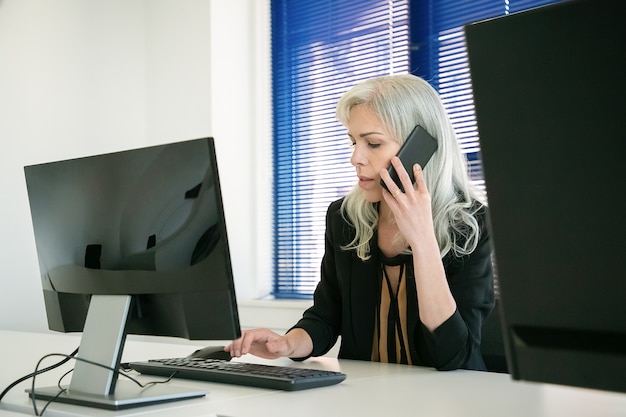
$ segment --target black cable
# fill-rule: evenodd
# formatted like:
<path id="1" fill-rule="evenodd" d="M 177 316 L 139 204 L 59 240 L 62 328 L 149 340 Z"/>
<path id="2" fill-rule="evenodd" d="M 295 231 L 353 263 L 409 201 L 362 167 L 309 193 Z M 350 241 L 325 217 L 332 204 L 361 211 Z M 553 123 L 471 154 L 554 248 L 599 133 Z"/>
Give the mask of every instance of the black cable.
<path id="1" fill-rule="evenodd" d="M 32 379 L 31 392 L 31 397 L 34 413 L 37 416 L 42 416 L 48 406 L 60 396 L 68 390 L 61 386 L 61 380 L 74 370 L 71 370 L 62 375 L 58 380 L 57 385 L 60 391 L 51 399 L 46 404 L 40 413 L 38 412 L 35 395 L 35 382 L 36 376 L 44 372 L 46 370 L 38 370 L 39 367 L 42 361 L 49 357 L 56 356 L 61 356 L 65 358 L 61 363 L 64 363 L 71 359 L 82 362 L 108 370 L 113 372 L 116 378 L 120 376 L 120 375 L 130 380 L 141 388 L 147 388 L 155 385 L 169 383 L 177 372 L 174 373 L 164 380 L 158 381 L 152 381 L 144 384 L 124 372 L 99 363 L 75 356 L 76 352 L 71 355 L 53 353 L 43 356 L 38 362 L 35 369 L 35 372 L 31 374 Z M 53 369 L 59 366 L 58 364 L 51 369 Z"/>
<path id="2" fill-rule="evenodd" d="M 59 389 L 59 391 L 54 397 L 47 401 L 45 405 L 42 409 L 40 414 L 37 414 L 36 406 L 34 404 L 34 409 L 35 415 L 37 415 L 42 416 L 49 405 L 53 402 L 60 396 L 67 391 L 67 389 L 62 387 L 61 383 L 63 379 L 73 371 L 73 369 L 70 369 L 65 373 L 61 376 L 57 382 L 57 386 Z"/>
<path id="3" fill-rule="evenodd" d="M 146 388 L 154 385 L 168 383 L 174 377 L 176 373 L 174 373 L 165 380 L 159 381 L 154 381 L 144 384 L 124 372 L 107 366 L 102 364 L 85 359 L 76 356 L 79 350 L 77 347 L 71 354 L 64 354 L 54 353 L 43 356 L 38 362 L 34 372 L 20 378 L 8 385 L 0 394 L 0 402 L 4 398 L 9 391 L 22 382 L 32 378 L 31 392 L 31 396 L 34 412 L 36 416 L 42 416 L 48 406 L 68 390 L 61 386 L 61 381 L 74 370 L 71 370 L 62 375 L 58 381 L 59 393 L 48 401 L 40 413 L 38 412 L 34 395 L 35 389 L 35 382 L 36 376 L 57 368 L 66 363 L 72 359 L 80 361 L 112 371 L 116 377 L 122 375 L 136 384 L 141 388 Z M 53 356 L 60 356 L 64 358 L 60 361 L 43 369 L 39 369 L 41 362 L 47 358 Z"/>
<path id="4" fill-rule="evenodd" d="M 67 389 L 63 388 L 61 384 L 63 379 L 72 372 L 73 372 L 73 369 L 68 370 L 66 373 L 61 376 L 57 382 L 57 388 L 58 386 L 59 390 L 64 391 Z"/>
<path id="5" fill-rule="evenodd" d="M 41 413 L 39 414 L 37 414 L 37 410 L 35 405 L 33 403 L 34 407 L 34 411 L 36 416 L 43 416 L 44 413 L 50 404 L 54 402 L 57 398 L 67 391 L 66 389 L 61 389 L 55 396 L 48 401 L 42 409 Z"/>
<path id="6" fill-rule="evenodd" d="M 46 368 L 39 370 L 37 374 L 33 373 L 20 378 L 7 386 L 0 395 L 0 401 L 2 401 L 2 398 L 13 388 L 20 383 L 34 377 L 38 374 L 44 373 L 54 369 L 64 364 L 73 358 L 78 352 L 78 347 L 72 353 L 68 355 L 64 355 L 65 357 L 63 360 Z"/>

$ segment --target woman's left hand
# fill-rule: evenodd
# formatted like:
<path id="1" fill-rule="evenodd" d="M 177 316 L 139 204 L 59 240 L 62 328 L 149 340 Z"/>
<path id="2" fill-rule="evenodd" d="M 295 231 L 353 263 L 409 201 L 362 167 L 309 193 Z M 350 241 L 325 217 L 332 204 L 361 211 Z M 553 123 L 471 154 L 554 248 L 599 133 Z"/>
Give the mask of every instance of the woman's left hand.
<path id="1" fill-rule="evenodd" d="M 383 198 L 393 213 L 399 230 L 409 245 L 414 248 L 420 239 L 426 236 L 434 237 L 431 203 L 431 197 L 425 182 L 422 169 L 417 163 L 413 167 L 415 183 L 411 183 L 410 177 L 398 157 L 394 156 L 390 162 L 397 173 L 405 192 L 401 191 L 391 178 L 387 170 L 381 170 L 380 175 L 390 191 L 383 190 Z"/>

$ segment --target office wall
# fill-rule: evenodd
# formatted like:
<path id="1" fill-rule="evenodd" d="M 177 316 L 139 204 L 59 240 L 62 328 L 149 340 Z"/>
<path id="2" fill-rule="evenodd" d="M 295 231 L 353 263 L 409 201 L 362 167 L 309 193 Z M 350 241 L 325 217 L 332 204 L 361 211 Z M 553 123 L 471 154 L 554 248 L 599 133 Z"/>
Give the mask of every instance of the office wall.
<path id="1" fill-rule="evenodd" d="M 269 277 L 269 201 L 271 189 L 271 155 L 269 146 L 268 47 L 266 43 L 268 18 L 265 0 L 0 0 L 0 202 L 0 329 L 42 330 L 47 329 L 23 173 L 23 165 L 211 135 L 215 137 L 239 300 L 252 299 L 264 293 Z"/>

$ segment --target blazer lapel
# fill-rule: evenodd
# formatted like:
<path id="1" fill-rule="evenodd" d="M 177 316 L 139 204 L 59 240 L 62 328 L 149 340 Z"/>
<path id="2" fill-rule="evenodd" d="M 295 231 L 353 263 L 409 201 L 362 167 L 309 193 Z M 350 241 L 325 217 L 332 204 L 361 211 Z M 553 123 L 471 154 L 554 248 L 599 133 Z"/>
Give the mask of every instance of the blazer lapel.
<path id="1" fill-rule="evenodd" d="M 364 360 L 370 360 L 374 333 L 376 307 L 379 302 L 379 268 L 378 253 L 373 253 L 371 259 L 364 263 L 354 255 L 352 263 L 350 282 L 350 296 L 352 332 L 355 347 L 358 351 L 358 356 Z"/>

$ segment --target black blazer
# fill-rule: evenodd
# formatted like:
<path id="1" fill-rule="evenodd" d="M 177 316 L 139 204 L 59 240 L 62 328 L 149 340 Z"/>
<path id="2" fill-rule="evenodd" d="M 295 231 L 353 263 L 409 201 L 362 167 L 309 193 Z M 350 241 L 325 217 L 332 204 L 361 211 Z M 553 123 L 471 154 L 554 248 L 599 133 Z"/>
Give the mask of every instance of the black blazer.
<path id="1" fill-rule="evenodd" d="M 377 306 L 379 302 L 380 259 L 377 251 L 373 250 L 371 258 L 365 262 L 359 259 L 354 251 L 345 251 L 340 248 L 352 240 L 354 229 L 342 217 L 340 210 L 342 199 L 330 204 L 326 218 L 325 252 L 322 262 L 321 279 L 314 293 L 314 305 L 304 312 L 303 317 L 293 328 L 303 328 L 312 338 L 314 347 L 311 356 L 322 356 L 330 350 L 341 335 L 339 358 L 363 360 L 371 360 Z M 494 301 L 491 250 L 485 217 L 487 208 L 481 207 L 478 216 L 481 232 L 478 246 L 472 254 L 460 258 L 448 253 L 443 260 L 449 286 L 457 304 L 457 311 L 431 334 L 423 325 L 419 318 L 416 295 L 407 299 L 409 339 L 411 354 L 415 365 L 431 366 L 441 370 L 461 368 L 483 370 L 485 366 L 480 351 L 481 324 L 493 307 Z M 407 294 L 416 294 L 414 279 L 407 279 Z M 375 235 L 370 246 L 376 248 Z"/>

